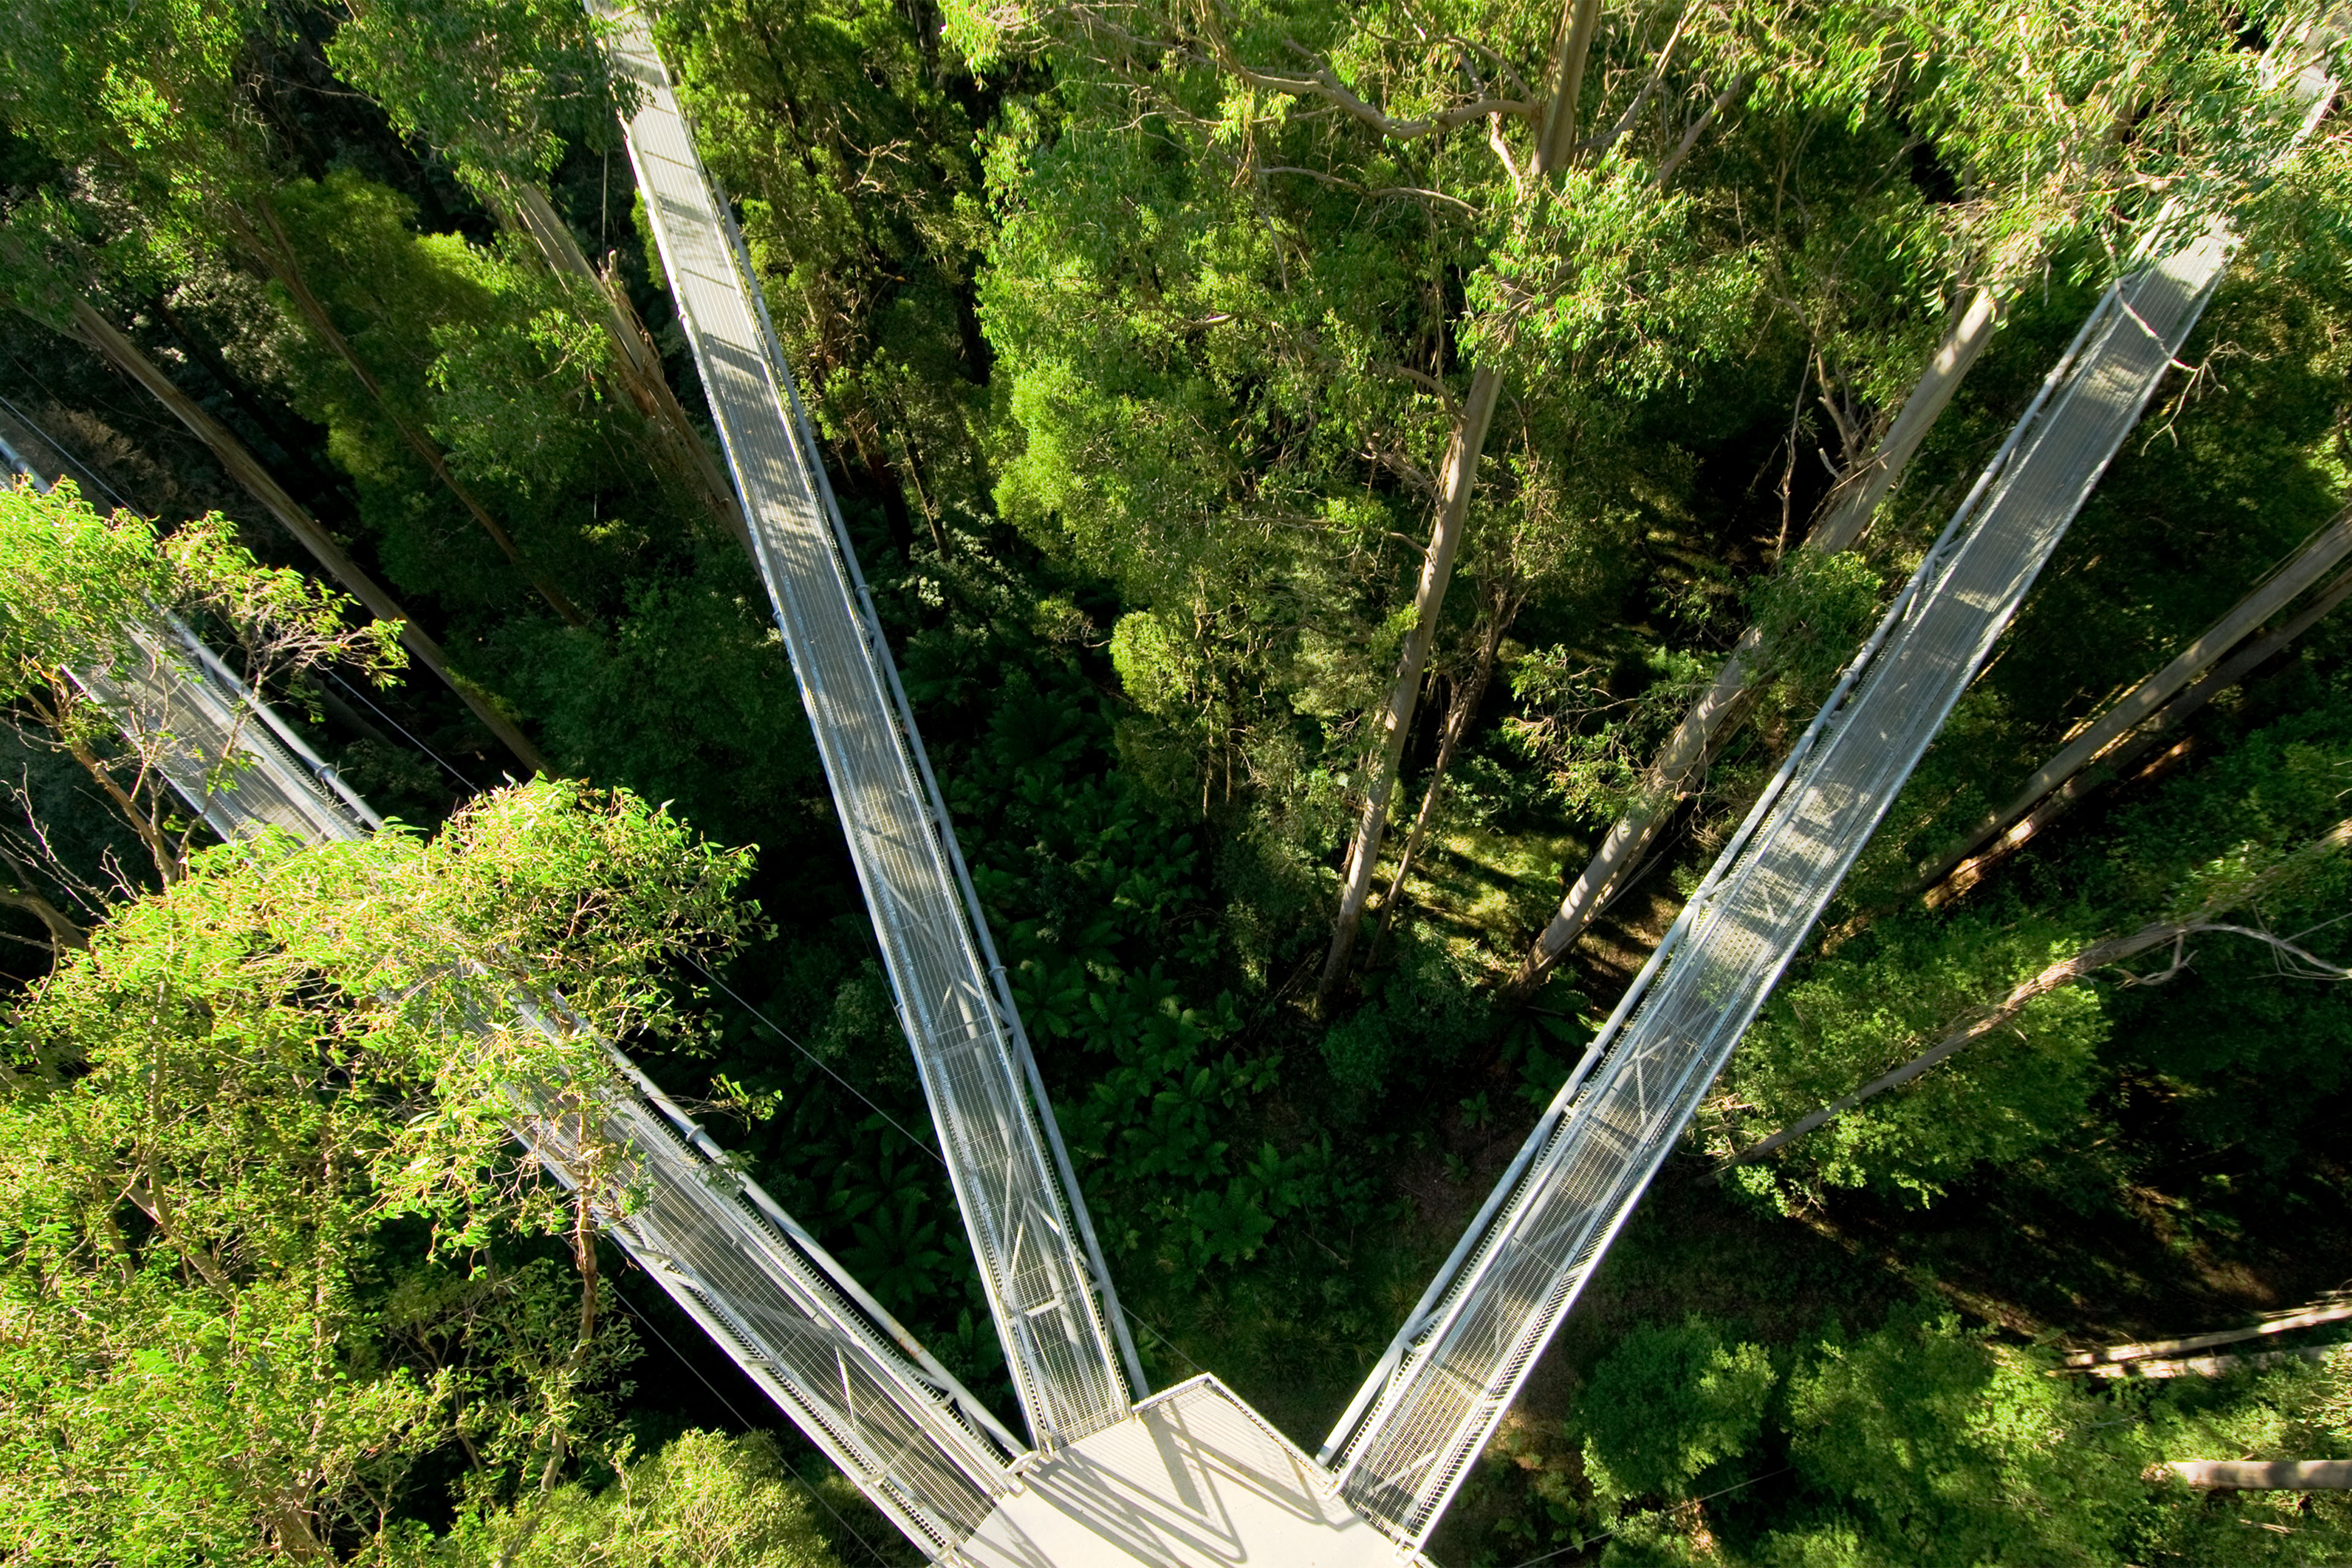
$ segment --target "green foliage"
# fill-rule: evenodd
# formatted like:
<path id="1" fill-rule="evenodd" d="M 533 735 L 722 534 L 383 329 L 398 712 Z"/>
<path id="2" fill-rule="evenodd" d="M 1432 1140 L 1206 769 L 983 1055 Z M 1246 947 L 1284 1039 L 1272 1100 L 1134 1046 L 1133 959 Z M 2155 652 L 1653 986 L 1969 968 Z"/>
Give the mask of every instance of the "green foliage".
<path id="1" fill-rule="evenodd" d="M 745 237 L 779 333 L 815 417 L 861 488 L 886 508 L 899 549 L 911 545 L 910 519 L 920 517 L 935 547 L 955 531 L 986 528 L 985 480 L 977 461 L 987 363 L 970 300 L 971 268 L 985 236 L 972 144 L 976 92 L 950 50 L 941 49 L 933 7 L 865 0 L 696 0 L 661 9 L 656 34 L 699 128 L 712 169 L 742 203 Z"/>
<path id="2" fill-rule="evenodd" d="M 1956 1020 L 2083 945 L 2085 910 L 2022 909 L 2012 903 L 1948 921 L 1885 921 L 1856 947 L 1780 986 L 1744 1042 L 1726 1087 L 1759 1112 L 1740 1123 L 1762 1132 L 1833 1099 L 1930 1045 Z M 1879 1184 L 1924 1205 L 1983 1162 L 2018 1161 L 2080 1127 L 2096 1080 L 2097 1055 L 2110 1030 L 2103 996 L 2095 988 L 2072 987 L 2038 996 L 2007 1026 L 1897 1093 L 1879 1097 L 1814 1132 L 1795 1151 L 1796 1171 L 1748 1166 L 1727 1179 L 1789 1205 L 1812 1183 L 1831 1187 Z"/>
<path id="3" fill-rule="evenodd" d="M 1397 934 L 1388 961 L 1364 982 L 1365 1000 L 1356 1012 L 1325 1030 L 1319 1047 L 1331 1078 L 1343 1095 L 1337 1109 L 1343 1116 L 1392 1087 L 1416 1087 L 1441 1074 L 1492 1026 L 1489 1009 L 1460 952 L 1416 924 Z"/>
<path id="4" fill-rule="evenodd" d="M 613 1475 L 600 1486 L 569 1483 L 526 1517 L 511 1512 L 470 1515 L 443 1542 L 391 1554 L 393 1561 L 464 1568 L 598 1568 L 657 1562 L 705 1568 L 834 1568 L 837 1562 L 812 1513 L 805 1483 L 796 1483 L 772 1441 L 761 1435 L 733 1437 L 689 1430 L 642 1458 L 624 1448 L 614 1456 Z"/>
<path id="5" fill-rule="evenodd" d="M 1706 1488 L 1703 1480 L 1733 1461 L 1749 1458 L 1761 1438 L 1766 1408 L 1778 1383 L 1769 1355 L 1760 1344 L 1726 1342 L 1715 1326 L 1694 1315 L 1679 1327 L 1646 1326 L 1634 1329 L 1594 1369 L 1578 1401 L 1573 1425 L 1583 1436 L 1585 1471 L 1604 1507 L 1642 1497 L 1683 1498 Z"/>
<path id="6" fill-rule="evenodd" d="M 2239 741 L 2208 768 L 2115 814 L 2108 826 L 2024 886 L 2008 885 L 1944 912 L 1893 915 L 1781 984 L 1735 1058 L 1721 1094 L 1743 1144 L 1844 1093 L 1929 1046 L 1948 1027 L 2059 958 L 2152 920 L 2178 918 L 2221 892 L 2282 868 L 2297 873 L 2258 902 L 2254 921 L 2342 952 L 2336 923 L 2352 874 L 2340 856 L 2306 862 L 2304 847 L 2336 820 L 2352 764 L 2352 703 L 2333 685 L 2306 689 L 2293 710 Z M 2254 1081 L 2288 1074 L 2317 1089 L 2336 1085 L 2343 1010 L 2328 982 L 2284 976 L 2263 949 L 2221 935 L 2197 938 L 2194 965 L 2156 988 L 2119 973 L 2034 998 L 2012 1022 L 1899 1090 L 1870 1100 L 1793 1145 L 1774 1165 L 1738 1170 L 1730 1182 L 1782 1206 L 1817 1200 L 1826 1187 L 1875 1185 L 1925 1203 L 1980 1165 L 2021 1160 L 2084 1127 L 2103 1086 L 2120 1069 L 2154 1072 L 2179 1097 L 2183 1131 L 2211 1147 L 2249 1140 L 2271 1161 L 2286 1159 L 2301 1108 L 2252 1105 Z"/>
<path id="7" fill-rule="evenodd" d="M 436 354 L 425 374 L 434 396 L 433 431 L 463 477 L 495 481 L 534 499 L 568 487 L 591 465 L 600 437 L 610 439 L 598 408 L 613 351 L 609 337 L 589 319 L 585 281 L 549 271 L 523 254 L 525 242 L 509 233 L 494 249 L 448 247 L 450 268 L 476 281 L 482 293 L 473 310 L 429 331 Z"/>
<path id="8" fill-rule="evenodd" d="M 869 0 L 690 0 L 656 19 L 711 166 L 740 198 L 755 259 L 992 915 L 1088 1198 L 1138 1310 L 1304 1420 L 1395 1326 L 1466 1173 L 1550 1097 L 1591 1026 L 1581 995 L 1520 1019 L 1490 1016 L 1485 944 L 1554 895 L 1546 872 L 1609 815 L 1748 625 L 1769 655 L 1753 662 L 1753 742 L 1732 752 L 1602 936 L 1603 967 L 1637 960 L 1669 889 L 1711 852 L 1722 807 L 1809 713 L 1875 614 L 1885 586 L 2167 198 L 2237 206 L 2250 258 L 2216 308 L 2209 375 L 2126 456 L 1858 882 L 1833 948 L 1793 974 L 1736 1060 L 1707 1135 L 1761 1131 L 1911 1052 L 2057 952 L 2262 872 L 2339 812 L 2347 720 L 2326 644 L 2320 676 L 2215 714 L 2189 774 L 1935 915 L 1862 920 L 1873 892 L 2336 504 L 2344 372 L 2341 140 L 2324 135 L 2263 181 L 2284 127 L 2254 82 L 2287 11 L 2168 1 L 1606 8 L 1574 130 L 1586 153 L 1540 180 L 1528 172 L 1559 6 L 884 6 Z M 756 837 L 768 863 L 708 850 L 674 816 L 572 787 L 499 799 L 442 841 L 204 862 L 173 922 L 142 911 L 25 1018 L 96 997 L 49 1046 L 80 1065 L 7 1101 L 9 1495 L 46 1533 L 18 1555 L 234 1559 L 279 1549 L 288 1475 L 298 1515 L 339 1549 L 453 1561 L 818 1561 L 784 1471 L 759 1447 L 695 1435 L 646 1458 L 608 1444 L 617 1409 L 667 1409 L 667 1390 L 621 1392 L 619 1336 L 572 1368 L 578 1290 L 551 1239 L 578 1218 L 521 1172 L 489 1110 L 519 1068 L 601 1072 L 573 1032 L 505 1031 L 486 1058 L 448 1020 L 553 989 L 698 1090 L 715 1051 L 724 1116 L 791 1207 L 964 1376 L 992 1387 L 995 1340 L 756 577 L 645 462 L 640 416 L 606 394 L 609 345 L 580 288 L 488 222 L 529 182 L 585 216 L 629 198 L 598 27 L 556 0 L 383 0 L 311 47 L 287 13 L 52 1 L 0 18 L 9 288 L 52 318 L 63 289 L 92 296 L 240 429 L 281 415 L 295 484 L 457 657 L 515 701 L 560 765 Z M 1598 1359 L 1579 1407 L 1578 1456 L 1526 1423 L 1497 1467 L 1538 1478 L 1498 1562 L 1587 1533 L 1589 1481 L 1623 1562 L 2194 1562 L 2282 1538 L 2135 1479 L 2150 1456 L 2337 1450 L 2306 1388 L 2273 1384 L 2109 1399 L 1930 1315 L 1771 1354 L 1704 1319 L 1635 1331 Z M 2079 987 L 1748 1179 L 1770 1200 L 1844 1218 L 1880 1193 L 1964 1224 L 1986 1168 L 2032 1176 L 2128 1134 L 2256 1170 L 2321 1170 L 2352 1047 L 2334 991 L 2271 974 L 2255 951 L 2217 942 L 2162 986 Z M 1359 1005 L 1327 1027 L 1294 1006 L 1472 363 L 1505 378 L 1433 668 L 1457 685 L 1490 630 L 1509 681 L 1495 682 L 1457 760 L 1444 829 L 1476 823 L 1480 913 L 1430 903 L 1392 927 Z M 238 557 L 209 521 L 166 560 L 122 523 L 38 537 L 0 639 L 115 647 L 158 595 L 305 648 L 341 605 Z M 1823 485 L 1881 426 L 1978 283 L 2009 297 L 2008 323 L 1861 554 L 1823 559 L 1788 546 Z M 705 1036 L 668 966 L 757 933 L 740 890 L 785 910 L 789 927 L 728 972 L 803 1048 L 731 1013 Z M 591 626 L 559 625 L 530 603 L 392 421 L 425 433 Z M 216 1228 L 232 1295 L 178 1261 L 152 1216 L 89 1195 L 158 1191 Z M 2257 911 L 2338 956 L 2339 864 Z M 127 1065 L 163 1054 L 176 1148 L 139 1121 Z M 102 1100 L 130 1142 L 68 1145 L 54 1108 Z M 691 371 L 654 281 L 631 289 L 692 405 Z M 2262 1513 L 2304 1554 L 2336 1539 L 2323 1510 Z M 145 1036 L 123 1027 L 155 988 L 202 996 Z M 588 1456 L 541 1496 L 522 1493 L 560 1447 Z M 133 1257 L 119 1287 L 95 1216 L 111 1216 Z M 1841 1303 L 1885 1289 L 1874 1264 L 1839 1275 Z M 1719 1217 L 1777 1237 L 1768 1205 Z"/>
<path id="9" fill-rule="evenodd" d="M 1595 668 L 1567 647 L 1528 651 L 1511 669 L 1512 692 L 1522 710 L 1504 719 L 1503 731 L 1513 746 L 1538 766 L 1569 807 L 1593 823 L 1609 823 L 1649 795 L 1644 781 L 1650 760 L 1696 698 L 1714 679 L 1711 662 L 1699 656 L 1666 648 L 1644 649 L 1640 672 L 1632 675 L 1625 692 L 1607 667 Z"/>
<path id="10" fill-rule="evenodd" d="M 160 539 L 151 523 L 121 511 L 101 518 L 68 479 L 46 493 L 22 477 L 0 494 L 0 700 L 54 700 L 60 672 L 107 670 L 134 657 L 134 637 L 152 632 L 161 613 L 176 613 L 220 626 L 256 662 L 256 680 L 298 675 L 330 661 L 347 661 L 385 681 L 404 661 L 395 626 L 375 623 L 356 630 L 346 626 L 354 604 L 296 571 L 264 566 L 236 542 L 228 520 L 211 513 Z"/>
<path id="11" fill-rule="evenodd" d="M 497 197 L 508 183 L 543 184 L 572 142 L 611 147 L 619 119 L 634 110 L 634 86 L 610 74 L 601 43 L 609 27 L 579 6 L 554 0 L 502 0 L 488 5 L 472 0 L 368 0 L 350 6 L 325 51 L 339 73 L 382 105 L 402 134 L 428 140 L 483 195 Z"/>
<path id="12" fill-rule="evenodd" d="M 1958 1565 L 1996 1562 L 2114 1563 L 2119 1538 L 2144 1494 L 2129 1450 L 2092 1431 L 2099 1406 L 2026 1356 L 1990 1346 L 1951 1317 L 1921 1310 L 1897 1314 L 1884 1327 L 1850 1342 L 1832 1335 L 1790 1374 L 1788 1394 L 1791 1453 L 1806 1487 L 1852 1510 L 1848 1520 L 1775 1534 L 1766 1559 L 1795 1564 L 1891 1562 Z"/>
<path id="13" fill-rule="evenodd" d="M 614 1071 L 603 1039 L 687 1021 L 660 975 L 677 955 L 723 951 L 749 918 L 730 895 L 744 864 L 629 798 L 542 784 L 485 799 L 428 843 L 399 832 L 311 849 L 273 842 L 208 851 L 171 890 L 125 905 L 11 1020 L 0 1138 L 0 1388 L 8 1549 L 41 1561 L 159 1563 L 314 1555 L 331 1540 L 376 1541 L 433 1467 L 460 1454 L 485 1500 L 553 1465 L 608 1416 L 612 1379 L 632 1354 L 627 1331 L 593 1319 L 551 1261 L 515 1256 L 527 1237 L 571 1230 L 574 1206 L 509 1140 L 510 1086 L 531 1082 L 591 1103 Z M 559 985 L 571 1010 L 545 1030 L 514 1019 L 514 998 Z"/>
<path id="14" fill-rule="evenodd" d="M 0 494 L 0 704 L 25 745 L 61 752 L 82 768 L 115 813 L 136 832 L 160 879 L 178 877 L 195 827 L 184 816 L 165 769 L 192 760 L 211 786 L 226 785 L 247 762 L 233 731 L 214 754 L 188 755 L 191 743 L 174 732 L 170 718 L 124 693 L 177 679 L 189 655 L 163 618 L 175 612 L 206 629 L 225 631 L 242 653 L 247 679 L 266 691 L 341 664 L 386 685 L 404 658 L 394 624 L 346 625 L 352 603 L 291 569 L 264 567 L 236 542 L 226 519 L 209 513 L 161 540 L 148 522 L 122 512 L 102 519 L 68 481 L 45 493 L 23 478 Z M 19 863 L 11 867 L 21 895 L 26 876 Z"/>
<path id="15" fill-rule="evenodd" d="M 1817 705 L 1880 618 L 1883 582 L 1868 562 L 1853 551 L 1828 555 L 1801 549 L 1790 552 L 1773 575 L 1759 580 L 1747 594 L 1750 622 L 1763 652 L 1750 674 L 1750 686 L 1766 686 L 1765 701 L 1784 711 L 1799 712 Z"/>

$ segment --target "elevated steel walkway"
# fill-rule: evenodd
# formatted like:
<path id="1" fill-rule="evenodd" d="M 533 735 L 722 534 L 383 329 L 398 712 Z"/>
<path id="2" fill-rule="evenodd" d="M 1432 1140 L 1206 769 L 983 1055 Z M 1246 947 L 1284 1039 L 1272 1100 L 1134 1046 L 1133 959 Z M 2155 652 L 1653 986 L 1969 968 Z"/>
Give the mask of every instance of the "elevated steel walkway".
<path id="1" fill-rule="evenodd" d="M 2177 355 L 2223 272 L 2233 237 L 2218 222 L 2182 250 L 2111 286 L 1559 1092 L 1328 1437 L 1319 1458 L 1335 1465 L 1348 1501 L 1400 1542 L 1424 1542 L 1544 1349 L 1893 800 L 1984 661 Z M 2263 62 L 2264 79 L 2305 110 L 2297 138 L 2315 128 L 2336 92 L 2323 58 L 2336 25 L 2332 14 Z"/>
<path id="2" fill-rule="evenodd" d="M 915 1544 L 934 1559 L 977 1568 L 1391 1568 L 1402 1559 L 1391 1543 L 1346 1508 L 1326 1471 L 1205 1374 L 1139 1403 L 1120 1422 L 1045 1454 L 1025 1450 L 667 1097 L 614 1052 L 629 1087 L 611 1099 L 605 1137 L 629 1152 L 603 1215 L 612 1236 Z M 166 768 L 175 788 L 227 840 L 276 830 L 315 843 L 355 838 L 377 819 L 224 665 L 172 637 L 143 639 L 152 659 L 105 682 L 104 698 L 130 733 L 150 735 L 166 724 L 175 740 Z M 532 1118 L 527 1106 L 509 1124 L 518 1140 L 567 1186 L 584 1163 L 562 1121 Z M 537 1004 L 519 1000 L 518 1012 L 534 1027 L 563 1026 Z"/>
<path id="3" fill-rule="evenodd" d="M 1327 1542 L 1352 1561 L 1366 1520 L 1403 1556 L 1414 1555 L 1721 1066 L 2139 414 L 2206 300 L 2227 250 L 2219 232 L 2111 289 L 1567 1084 L 1336 1429 L 1320 1459 L 1335 1465 L 1347 1512 Z M 1007 1345 L 1040 1446 L 1125 1453 L 1128 1442 L 1099 1312 L 1088 1326 L 1075 1309 L 1090 1275 L 1116 1334 L 1124 1329 L 988 935 L 730 213 L 704 170 L 642 20 L 592 0 L 616 29 L 612 54 L 646 97 L 629 131 L 634 162 L 792 654 Z M 1019 1290 L 1023 1216 L 1056 1239 L 1030 1294 Z M 1134 1489 L 1130 1517 L 1166 1521 L 1166 1498 L 1145 1503 L 1153 1461 L 1122 1481 L 1117 1462 L 1103 1480 Z M 1035 1562 L 1165 1561 L 1138 1535 L 1124 1559 L 1093 1549 L 1042 1550 Z M 990 1528 L 1050 1493 L 1066 1508 L 1071 1494 L 1040 1472 Z M 1056 1221 L 1066 1213 L 1079 1226 L 1084 1262 Z M 1027 1325 L 1042 1316 L 1060 1333 L 1041 1338 Z"/>
<path id="4" fill-rule="evenodd" d="M 632 162 L 751 534 L 751 544 L 786 643 L 1020 1399 L 1036 1445 L 1049 1450 L 1120 1422 L 1146 1384 L 1006 981 L 795 391 L 726 202 L 708 176 L 640 13 L 591 3 L 614 29 L 607 50 L 644 99 L 626 132 Z"/>
<path id="5" fill-rule="evenodd" d="M 911 1339 L 800 1226 L 626 1060 L 605 1132 L 629 1152 L 628 1190 L 603 1207 L 614 1237 L 898 1527 L 931 1558 L 990 1568 L 1370 1568 L 1420 1558 L 1417 1552 L 1701 1098 L 2131 427 L 2208 298 L 2227 254 L 2221 231 L 2109 291 L 1565 1085 L 1315 1461 L 1208 1376 L 1138 1401 L 1144 1381 L 999 962 L 727 202 L 702 168 L 666 73 L 638 14 L 589 0 L 613 25 L 616 67 L 642 89 L 645 104 L 627 127 L 631 156 L 744 510 L 747 540 L 774 604 L 1036 1449 L 1030 1451 Z M 382 826 L 365 804 L 184 628 L 160 622 L 140 643 L 142 660 L 87 681 L 131 733 L 160 730 L 173 786 L 227 839 L 268 828 L 316 842 L 350 838 Z M 561 1125 L 530 1113 L 526 1096 L 515 1134 L 561 1180 L 580 1167 Z M 516 1011 L 534 1027 L 570 1026 L 519 994 Z"/>

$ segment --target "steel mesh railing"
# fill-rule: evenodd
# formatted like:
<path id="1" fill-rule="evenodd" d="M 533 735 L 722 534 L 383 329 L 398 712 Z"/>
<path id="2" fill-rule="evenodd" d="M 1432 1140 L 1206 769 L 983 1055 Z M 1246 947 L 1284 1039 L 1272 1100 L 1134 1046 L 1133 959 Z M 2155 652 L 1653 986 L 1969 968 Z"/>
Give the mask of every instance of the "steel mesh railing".
<path id="1" fill-rule="evenodd" d="M 1332 1438 L 1346 1499 L 1402 1542 L 1423 1542 L 1532 1366 L 1888 805 L 2017 609 L 2029 586 L 2142 410 L 2201 310 L 2226 258 L 2221 231 L 2112 288 L 2011 436 L 1591 1047 Z"/>
<path id="2" fill-rule="evenodd" d="M 1129 1409 L 1121 1363 L 1139 1389 L 1143 1382 L 1025 1039 L 864 584 L 726 203 L 707 174 L 640 14 L 604 8 L 610 58 L 644 96 L 627 132 L 632 161 L 751 531 L 753 552 L 776 611 L 1014 1380 L 1035 1441 L 1048 1448 L 1116 1424 Z"/>
<path id="3" fill-rule="evenodd" d="M 728 1164 L 720 1149 L 615 1050 L 625 1086 L 602 1101 L 599 1141 L 626 1152 L 599 1206 L 614 1237 L 919 1548 L 933 1558 L 947 1556 L 979 1528 L 1014 1483 L 1005 1463 L 1020 1445 L 759 1186 Z M 236 677 L 177 626 L 138 638 L 143 658 L 83 681 L 133 740 L 166 737 L 160 763 L 175 790 L 226 840 L 278 829 L 314 843 L 355 838 L 381 822 Z M 533 1113 L 531 1096 L 517 1090 L 513 1133 L 561 1181 L 582 1167 L 580 1141 L 562 1121 Z M 543 1007 L 517 999 L 524 1026 L 558 1027 Z M 230 754 L 242 753 L 243 766 L 221 767 Z"/>

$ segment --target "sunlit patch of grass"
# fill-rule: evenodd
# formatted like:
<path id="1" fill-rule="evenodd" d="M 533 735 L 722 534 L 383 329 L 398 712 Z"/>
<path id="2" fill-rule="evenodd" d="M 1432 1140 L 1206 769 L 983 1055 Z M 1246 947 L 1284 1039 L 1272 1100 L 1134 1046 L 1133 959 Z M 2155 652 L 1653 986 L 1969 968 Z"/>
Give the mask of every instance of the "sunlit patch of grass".
<path id="1" fill-rule="evenodd" d="M 1507 832 L 1473 824 L 1440 825 L 1423 844 L 1404 895 L 1425 920 L 1475 942 L 1491 963 L 1516 963 L 1521 950 L 1549 918 L 1559 897 L 1559 868 L 1586 852 L 1580 837 L 1568 832 Z"/>

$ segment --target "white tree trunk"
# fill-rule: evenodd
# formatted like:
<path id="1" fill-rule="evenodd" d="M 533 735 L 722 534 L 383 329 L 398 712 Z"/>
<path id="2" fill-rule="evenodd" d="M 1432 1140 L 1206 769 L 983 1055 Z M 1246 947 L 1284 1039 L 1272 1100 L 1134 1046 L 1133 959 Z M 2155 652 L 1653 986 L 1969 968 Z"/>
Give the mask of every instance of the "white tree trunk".
<path id="1" fill-rule="evenodd" d="M 2032 774 L 2006 805 L 1976 823 L 1968 838 L 1920 875 L 1919 886 L 1933 886 L 1981 850 L 2000 832 L 2106 753 L 2273 614 L 2312 585 L 2352 552 L 2352 510 L 2347 510 L 2306 542 L 2293 558 L 2245 596 L 2163 668 L 2141 681 Z"/>
<path id="2" fill-rule="evenodd" d="M 1318 990 L 1318 1008 L 1327 1007 L 1344 981 L 1377 864 L 1390 800 L 1395 785 L 1430 648 L 1465 528 L 1483 446 L 1499 393 L 1500 374 L 1490 367 L 1476 371 L 1455 426 L 1443 473 L 1440 505 L 1416 591 L 1413 626 L 1408 633 L 1388 704 L 1381 717 L 1379 747 L 1371 761 L 1364 806 L 1349 847 L 1333 937 Z"/>
<path id="3" fill-rule="evenodd" d="M 1421 680 L 1458 548 L 1500 384 L 1499 371 L 1490 364 L 1477 369 L 1456 422 L 1441 481 L 1441 500 L 1415 599 L 1415 619 L 1381 722 L 1379 749 L 1370 760 L 1363 808 L 1345 861 L 1339 910 L 1317 993 L 1317 1011 L 1326 1011 L 1345 981 L 1365 905 L 1372 887 L 1390 802 L 1418 697 Z M 1601 14 L 1599 0 L 1565 0 L 1555 40 L 1552 83 L 1525 177 L 1538 183 L 1572 161 L 1578 100 Z"/>
<path id="4" fill-rule="evenodd" d="M 2194 1488 L 2242 1490 L 2311 1490 L 2352 1489 L 2352 1460 L 2230 1461 L 2174 1461 L 2161 1468 Z"/>
<path id="5" fill-rule="evenodd" d="M 1531 948 L 1503 994 L 1513 1001 L 1529 996 L 1637 868 L 1677 805 L 1692 792 L 1741 710 L 1748 674 L 1761 650 L 1761 633 L 1752 626 L 1657 753 L 1644 775 L 1641 799 L 1616 822 Z M 1999 297 L 1989 288 L 1976 291 L 1893 422 L 1868 457 L 1847 472 L 1823 502 L 1800 547 L 1826 555 L 1852 548 L 1991 337 L 1998 317 Z"/>

